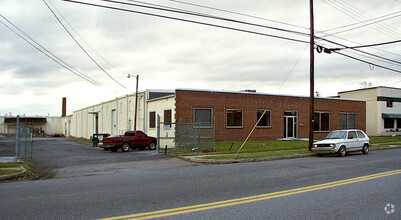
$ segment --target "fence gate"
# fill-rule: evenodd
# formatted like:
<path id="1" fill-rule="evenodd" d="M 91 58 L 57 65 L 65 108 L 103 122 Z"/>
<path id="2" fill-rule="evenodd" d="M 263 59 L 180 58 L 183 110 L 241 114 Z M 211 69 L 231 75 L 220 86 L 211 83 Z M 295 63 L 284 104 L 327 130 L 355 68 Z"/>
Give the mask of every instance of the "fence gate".
<path id="1" fill-rule="evenodd" d="M 32 145 L 33 143 L 32 138 L 32 134 L 33 130 L 32 127 L 19 123 L 18 117 L 17 119 L 17 123 L 0 124 L 0 156 L 3 157 L 28 158 L 32 158 Z"/>
<path id="2" fill-rule="evenodd" d="M 215 150 L 215 128 L 214 123 L 209 123 L 207 127 L 204 126 L 200 123 L 180 123 L 182 122 L 168 123 L 161 122 L 158 116 L 157 126 L 158 130 L 158 149 L 163 149 L 167 146 L 169 148 L 173 148 L 175 152 L 181 152 L 185 153 L 194 152 L 211 152 Z"/>

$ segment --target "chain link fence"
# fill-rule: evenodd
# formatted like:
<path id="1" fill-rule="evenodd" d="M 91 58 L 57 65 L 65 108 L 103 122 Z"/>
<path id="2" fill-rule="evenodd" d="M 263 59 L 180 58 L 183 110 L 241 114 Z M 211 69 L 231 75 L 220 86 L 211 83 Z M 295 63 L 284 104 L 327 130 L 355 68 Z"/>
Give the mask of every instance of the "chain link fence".
<path id="1" fill-rule="evenodd" d="M 196 152 L 215 152 L 215 147 L 214 145 L 215 141 L 215 132 L 213 123 L 209 123 L 207 127 L 202 125 L 201 123 L 170 123 L 166 124 L 163 122 L 159 122 L 158 125 L 159 128 L 158 131 L 159 144 L 160 150 L 172 149 L 167 152 L 183 153 Z"/>
<path id="2" fill-rule="evenodd" d="M 7 124 L 0 124 L 0 157 L 14 157 L 22 159 L 23 158 L 32 158 L 33 151 L 32 153 L 33 136 L 32 138 L 33 129 L 32 127 L 20 123 L 14 124 L 9 123 Z"/>

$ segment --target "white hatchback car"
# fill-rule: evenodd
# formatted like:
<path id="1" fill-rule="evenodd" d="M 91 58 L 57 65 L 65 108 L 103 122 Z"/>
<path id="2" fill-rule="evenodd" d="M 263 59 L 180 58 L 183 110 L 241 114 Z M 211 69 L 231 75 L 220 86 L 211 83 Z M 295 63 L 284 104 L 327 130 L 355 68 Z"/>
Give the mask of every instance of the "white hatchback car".
<path id="1" fill-rule="evenodd" d="M 369 150 L 370 142 L 369 138 L 363 131 L 355 129 L 349 130 L 336 130 L 329 133 L 327 137 L 323 140 L 314 143 L 313 146 L 312 151 L 317 153 L 318 157 L 325 153 L 337 153 L 341 156 L 345 156 L 347 152 L 356 151 L 362 151 L 363 154 L 368 154 Z"/>

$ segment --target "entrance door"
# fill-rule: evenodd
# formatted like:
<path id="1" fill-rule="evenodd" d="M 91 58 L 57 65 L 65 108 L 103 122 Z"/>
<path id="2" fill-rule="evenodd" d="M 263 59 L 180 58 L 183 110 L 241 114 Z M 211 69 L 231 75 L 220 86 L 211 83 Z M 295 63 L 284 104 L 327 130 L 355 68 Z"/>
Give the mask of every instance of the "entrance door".
<path id="1" fill-rule="evenodd" d="M 284 119 L 284 137 L 287 138 L 296 138 L 297 136 L 297 116 L 285 116 Z"/>
<path id="2" fill-rule="evenodd" d="M 112 111 L 112 135 L 116 135 L 117 126 L 116 119 L 116 111 L 114 108 Z"/>

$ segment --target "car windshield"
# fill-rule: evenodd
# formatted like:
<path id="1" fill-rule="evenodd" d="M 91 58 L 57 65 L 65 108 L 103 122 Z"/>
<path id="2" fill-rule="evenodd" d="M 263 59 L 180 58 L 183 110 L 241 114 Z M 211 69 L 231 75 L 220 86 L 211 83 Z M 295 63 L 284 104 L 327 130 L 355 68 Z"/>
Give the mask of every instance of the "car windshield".
<path id="1" fill-rule="evenodd" d="M 345 139 L 346 137 L 347 132 L 345 131 L 333 131 L 331 132 L 330 132 L 328 136 L 327 135 L 326 139 Z"/>

